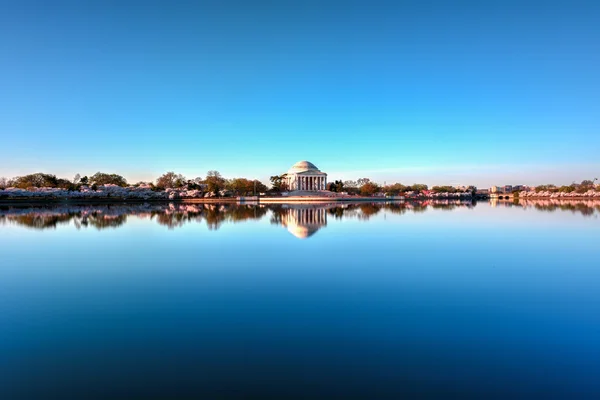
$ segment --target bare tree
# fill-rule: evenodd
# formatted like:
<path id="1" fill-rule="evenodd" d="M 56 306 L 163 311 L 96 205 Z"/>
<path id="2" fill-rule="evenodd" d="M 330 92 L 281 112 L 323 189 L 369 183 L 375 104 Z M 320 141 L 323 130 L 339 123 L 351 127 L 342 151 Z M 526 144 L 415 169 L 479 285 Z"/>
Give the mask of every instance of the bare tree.
<path id="1" fill-rule="evenodd" d="M 7 178 L 3 177 L 0 177 L 0 189 L 3 189 L 7 187 L 8 186 L 8 182 Z"/>
<path id="2" fill-rule="evenodd" d="M 357 180 L 357 186 L 360 187 L 361 187 L 366 184 L 370 182 L 370 179 L 368 178 L 361 178 Z"/>
<path id="3" fill-rule="evenodd" d="M 73 180 L 73 184 L 78 184 L 81 178 L 80 174 L 78 173 L 74 176 Z"/>

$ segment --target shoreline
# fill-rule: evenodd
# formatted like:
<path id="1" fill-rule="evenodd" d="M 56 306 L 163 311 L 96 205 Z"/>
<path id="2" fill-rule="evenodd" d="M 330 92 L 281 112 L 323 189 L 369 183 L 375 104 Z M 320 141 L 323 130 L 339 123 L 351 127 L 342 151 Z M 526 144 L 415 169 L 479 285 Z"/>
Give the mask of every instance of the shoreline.
<path id="1" fill-rule="evenodd" d="M 403 202 L 437 200 L 455 200 L 469 202 L 492 200 L 496 201 L 509 202 L 535 200 L 574 201 L 581 201 L 600 200 L 598 197 L 583 197 L 561 198 L 540 196 L 523 198 L 513 197 L 506 199 L 493 198 L 489 199 L 471 198 L 433 198 L 423 197 L 407 198 L 398 196 L 392 197 L 331 197 L 309 196 L 299 196 L 297 197 L 245 197 L 197 198 L 165 199 L 137 199 L 107 198 L 73 199 L 65 198 L 43 199 L 26 198 L 20 199 L 0 199 L 0 206 L 54 205 L 117 204 L 138 204 L 142 203 L 163 204 L 173 203 L 190 204 L 244 204 L 248 205 L 269 204 L 327 203 L 375 202 Z"/>
<path id="2" fill-rule="evenodd" d="M 310 196 L 300 196 L 296 197 L 231 197 L 209 198 L 191 198 L 169 199 L 134 199 L 112 198 L 94 198 L 86 199 L 54 198 L 50 199 L 34 198 L 8 199 L 0 199 L 0 206 L 25 205 L 54 205 L 101 204 L 129 204 L 150 203 L 159 204 L 172 203 L 195 204 L 227 203 L 234 204 L 284 204 L 307 203 L 359 202 L 379 202 L 402 201 L 420 201 L 433 199 L 422 198 L 386 197 L 332 197 Z M 435 200 L 450 200 L 441 198 Z M 472 199 L 463 199 L 467 201 Z"/>

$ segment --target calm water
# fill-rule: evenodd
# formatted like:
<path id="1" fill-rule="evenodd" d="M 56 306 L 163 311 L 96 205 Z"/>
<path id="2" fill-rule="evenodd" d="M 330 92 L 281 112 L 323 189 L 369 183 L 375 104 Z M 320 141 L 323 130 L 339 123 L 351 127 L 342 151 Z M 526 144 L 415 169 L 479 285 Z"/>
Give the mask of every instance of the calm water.
<path id="1" fill-rule="evenodd" d="M 193 205 L 132 205 L 10 208 L 0 205 L 0 399 L 267 398 L 335 398 L 396 399 L 403 397 L 544 398 L 600 398 L 600 202 L 529 202 L 522 205 L 443 203 L 277 206 Z"/>

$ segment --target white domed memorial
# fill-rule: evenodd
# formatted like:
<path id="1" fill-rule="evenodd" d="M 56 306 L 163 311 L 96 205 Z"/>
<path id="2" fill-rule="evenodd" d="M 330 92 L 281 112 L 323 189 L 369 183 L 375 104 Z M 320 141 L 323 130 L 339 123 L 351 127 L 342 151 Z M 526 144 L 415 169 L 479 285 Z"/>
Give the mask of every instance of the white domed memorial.
<path id="1" fill-rule="evenodd" d="M 327 184 L 327 174 L 321 171 L 312 163 L 308 161 L 299 161 L 291 167 L 285 175 L 287 185 L 290 191 L 322 191 L 326 190 Z"/>

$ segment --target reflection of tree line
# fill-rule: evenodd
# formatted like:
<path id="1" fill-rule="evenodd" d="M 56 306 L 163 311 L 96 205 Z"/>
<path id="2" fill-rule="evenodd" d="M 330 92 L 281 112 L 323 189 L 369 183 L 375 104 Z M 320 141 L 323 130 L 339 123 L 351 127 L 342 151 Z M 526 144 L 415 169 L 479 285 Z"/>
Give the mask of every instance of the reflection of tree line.
<path id="1" fill-rule="evenodd" d="M 329 216 L 336 218 L 355 218 L 367 220 L 384 209 L 397 214 L 402 214 L 408 211 L 423 212 L 430 206 L 435 208 L 450 209 L 460 206 L 458 202 L 447 201 L 443 202 L 424 201 L 403 203 L 397 202 L 384 203 L 380 202 L 341 203 L 302 205 L 267 205 L 205 204 L 147 204 L 99 205 L 71 205 L 28 207 L 0 207 L 0 224 L 12 223 L 37 229 L 46 229 L 55 228 L 59 225 L 73 223 L 78 229 L 92 227 L 97 229 L 114 228 L 124 225 L 130 215 L 140 218 L 155 219 L 159 224 L 172 228 L 179 227 L 190 222 L 205 222 L 210 230 L 216 230 L 225 222 L 237 222 L 262 218 L 271 210 L 271 223 L 281 225 L 284 217 L 291 209 L 304 208 L 326 209 Z"/>
<path id="2" fill-rule="evenodd" d="M 218 229 L 223 223 L 262 219 L 270 211 L 271 224 L 282 225 L 292 209 L 325 209 L 328 216 L 335 219 L 352 218 L 367 220 L 376 215 L 383 210 L 400 215 L 410 212 L 417 213 L 424 212 L 429 208 L 441 210 L 451 210 L 464 207 L 474 207 L 475 203 L 456 200 L 425 200 L 405 202 L 368 202 L 352 203 L 264 205 L 208 204 L 147 204 L 99 205 L 74 205 L 35 207 L 0 207 L 0 224 L 11 223 L 36 229 L 48 229 L 73 222 L 78 229 L 90 227 L 101 229 L 120 227 L 126 223 L 128 216 L 153 219 L 159 224 L 172 228 L 179 227 L 191 222 L 199 223 L 204 222 L 212 230 Z M 590 216 L 600 211 L 600 200 L 549 200 L 521 200 L 517 202 L 500 202 L 491 205 L 498 206 L 532 208 L 542 211 L 551 212 L 559 210 Z"/>
<path id="3" fill-rule="evenodd" d="M 98 229 L 102 229 L 112 227 L 118 227 L 124 224 L 127 219 L 127 213 L 123 213 L 115 214 L 110 212 L 108 213 L 96 210 L 86 210 L 68 211 L 63 209 L 59 210 L 43 209 L 16 209 L 0 209 L 0 224 L 12 223 L 37 229 L 46 229 L 55 228 L 59 225 L 69 224 L 72 220 L 77 228 L 92 226 Z"/>
<path id="4" fill-rule="evenodd" d="M 400 215 L 408 212 L 419 213 L 424 212 L 430 207 L 435 209 L 450 210 L 460 207 L 473 207 L 476 205 L 470 201 L 450 200 L 421 200 L 423 201 L 393 202 L 368 202 L 346 203 L 312 204 L 298 204 L 270 205 L 268 206 L 271 211 L 271 223 L 277 225 L 281 225 L 290 211 L 294 209 L 326 208 L 328 216 L 336 219 L 349 218 L 354 218 L 366 221 L 383 210 Z"/>
<path id="5" fill-rule="evenodd" d="M 60 206 L 50 207 L 6 207 L 0 208 L 0 224 L 12 223 L 37 229 L 44 229 L 55 228 L 59 225 L 73 223 L 78 229 L 82 228 L 93 227 L 97 229 L 116 228 L 126 223 L 127 217 L 131 215 L 141 218 L 155 219 L 159 224 L 172 228 L 182 226 L 188 222 L 200 222 L 205 221 L 209 229 L 218 229 L 223 222 L 237 222 L 252 219 L 261 219 L 268 211 L 264 206 L 225 204 L 201 204 L 197 205 L 179 204 L 158 205 L 154 204 L 140 204 L 138 205 Z"/>
<path id="6" fill-rule="evenodd" d="M 169 209 L 162 212 L 158 211 L 153 213 L 152 218 L 156 217 L 158 223 L 172 228 L 181 226 L 188 222 L 194 222 L 199 223 L 205 221 L 210 230 L 217 230 L 225 222 L 232 222 L 234 223 L 252 219 L 256 220 L 260 219 L 267 213 L 268 209 L 262 206 L 252 205 L 220 204 L 201 204 L 197 205 L 172 205 Z"/>
<path id="7" fill-rule="evenodd" d="M 586 216 L 592 216 L 596 213 L 600 213 L 600 200 L 558 200 L 554 199 L 534 200 L 524 200 L 514 199 L 516 200 L 506 202 L 492 201 L 491 204 L 494 207 L 502 206 L 506 207 L 533 208 L 539 211 L 551 212 L 560 211 L 568 211 Z"/>
<path id="8" fill-rule="evenodd" d="M 475 203 L 461 201 L 447 200 L 438 201 L 434 200 L 425 200 L 423 201 L 395 202 L 382 203 L 384 202 L 361 203 L 345 204 L 328 210 L 329 214 L 336 219 L 347 218 L 355 218 L 363 220 L 367 220 L 381 211 L 384 210 L 393 214 L 401 215 L 408 212 L 419 213 L 425 212 L 430 207 L 435 209 L 450 210 L 460 207 L 473 207 Z"/>

